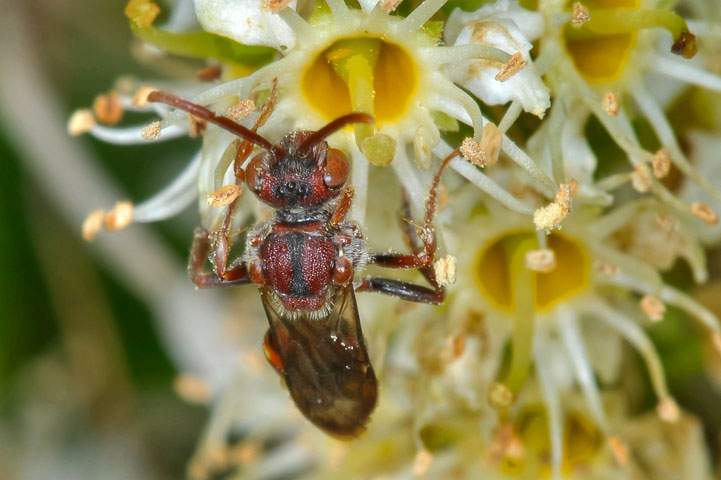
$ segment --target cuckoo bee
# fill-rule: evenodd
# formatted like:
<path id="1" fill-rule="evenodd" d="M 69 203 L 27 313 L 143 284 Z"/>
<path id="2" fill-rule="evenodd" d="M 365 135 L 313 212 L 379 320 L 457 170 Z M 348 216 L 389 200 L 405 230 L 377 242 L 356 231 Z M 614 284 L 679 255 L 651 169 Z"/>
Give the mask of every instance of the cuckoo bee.
<path id="1" fill-rule="evenodd" d="M 436 239 L 432 225 L 441 173 L 455 153 L 445 159 L 434 177 L 426 205 L 424 224 L 416 229 L 409 220 L 402 223 L 409 253 L 374 253 L 367 250 L 362 228 L 346 217 L 352 205 L 354 190 L 348 183 L 351 163 L 343 152 L 328 145 L 325 138 L 347 125 L 361 122 L 371 124 L 374 118 L 364 113 L 352 113 L 339 117 L 316 131 L 291 131 L 275 144 L 255 132 L 271 113 L 275 89 L 253 130 L 203 107 L 165 92 L 150 93 L 149 100 L 168 104 L 221 127 L 243 139 L 236 158 L 236 184 L 245 183 L 258 199 L 275 210 L 274 217 L 256 224 L 248 231 L 244 254 L 229 262 L 233 203 L 229 208 L 225 224 L 217 231 L 196 230 L 189 263 L 191 278 L 201 288 L 256 284 L 270 325 L 264 341 L 265 357 L 283 378 L 296 407 L 317 427 L 336 437 L 354 437 L 363 430 L 377 402 L 377 381 L 365 345 L 354 292 L 378 292 L 414 302 L 437 304 L 443 302 L 445 290 L 436 280 L 432 264 L 436 249 Z M 359 275 L 369 263 L 390 268 L 419 269 L 430 285 L 424 286 L 384 278 Z M 406 219 L 411 218 L 407 199 L 404 204 Z M 210 256 L 214 270 L 203 270 Z M 247 162 L 256 147 L 259 151 Z"/>

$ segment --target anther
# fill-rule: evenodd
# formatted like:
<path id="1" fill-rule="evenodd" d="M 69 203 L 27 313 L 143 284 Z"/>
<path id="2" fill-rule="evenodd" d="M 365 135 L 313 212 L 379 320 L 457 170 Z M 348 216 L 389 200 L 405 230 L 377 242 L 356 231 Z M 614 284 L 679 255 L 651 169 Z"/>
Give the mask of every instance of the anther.
<path id="1" fill-rule="evenodd" d="M 68 132 L 71 136 L 78 136 L 90 131 L 96 123 L 91 111 L 87 109 L 81 109 L 83 110 L 78 110 L 73 113 L 68 122 L 67 128 Z"/>
<path id="2" fill-rule="evenodd" d="M 591 17 L 589 10 L 583 5 L 579 2 L 573 3 L 573 11 L 572 24 L 574 28 L 579 28 L 585 23 L 589 21 Z"/>
<path id="3" fill-rule="evenodd" d="M 641 193 L 647 192 L 651 187 L 653 183 L 653 178 L 650 170 L 646 164 L 640 163 L 636 165 L 634 172 L 631 173 L 631 182 L 634 189 Z"/>
<path id="4" fill-rule="evenodd" d="M 669 423 L 674 423 L 678 421 L 680 417 L 680 410 L 677 404 L 673 398 L 668 397 L 661 400 L 657 406 L 657 413 L 662 421 Z"/>
<path id="5" fill-rule="evenodd" d="M 225 116 L 235 121 L 238 121 L 247 118 L 256 108 L 254 101 L 250 99 L 244 99 L 233 105 L 228 108 L 225 113 Z"/>
<path id="6" fill-rule="evenodd" d="M 127 200 L 123 202 L 118 202 L 111 211 L 106 214 L 105 219 L 105 226 L 108 231 L 113 231 L 122 229 L 126 227 L 132 222 L 133 214 L 133 204 Z"/>
<path id="7" fill-rule="evenodd" d="M 617 116 L 619 112 L 619 101 L 618 96 L 614 93 L 609 91 L 604 94 L 601 105 L 604 112 L 610 115 Z"/>
<path id="8" fill-rule="evenodd" d="M 157 88 L 147 85 L 143 85 L 138 89 L 133 98 L 132 101 L 133 104 L 139 107 L 144 107 L 148 105 L 148 95 L 152 92 L 157 90 Z"/>
<path id="9" fill-rule="evenodd" d="M 148 140 L 154 140 L 160 137 L 161 129 L 160 122 L 156 121 L 145 127 L 141 131 L 141 135 L 143 139 Z"/>
<path id="10" fill-rule="evenodd" d="M 666 307 L 660 300 L 653 296 L 649 295 L 645 295 L 640 301 L 640 306 L 645 315 L 653 322 L 658 322 L 662 320 L 666 311 Z"/>
<path id="11" fill-rule="evenodd" d="M 719 219 L 716 213 L 707 203 L 703 202 L 695 202 L 691 204 L 691 210 L 692 214 L 698 217 L 704 221 L 708 226 L 713 226 L 719 223 Z"/>
<path id="12" fill-rule="evenodd" d="M 524 259 L 524 265 L 530 270 L 541 273 L 548 273 L 552 271 L 556 268 L 556 264 L 555 253 L 549 249 L 540 249 L 538 250 L 531 250 L 526 253 Z"/>
<path id="13" fill-rule="evenodd" d="M 92 242 L 98 233 L 102 229 L 105 217 L 105 211 L 101 209 L 93 211 L 87 216 L 82 225 L 82 237 L 85 241 Z"/>
<path id="14" fill-rule="evenodd" d="M 242 185 L 225 185 L 216 191 L 210 194 L 206 198 L 206 203 L 215 208 L 221 207 L 229 204 L 241 195 L 242 191 Z"/>
<path id="15" fill-rule="evenodd" d="M 664 147 L 655 153 L 652 162 L 653 173 L 656 178 L 661 179 L 667 176 L 670 170 L 670 159 L 668 151 Z"/>
<path id="16" fill-rule="evenodd" d="M 500 82 L 504 82 L 513 76 L 521 70 L 527 66 L 527 62 L 523 58 L 522 54 L 519 52 L 515 52 L 502 68 L 499 73 L 495 77 L 495 79 Z"/>

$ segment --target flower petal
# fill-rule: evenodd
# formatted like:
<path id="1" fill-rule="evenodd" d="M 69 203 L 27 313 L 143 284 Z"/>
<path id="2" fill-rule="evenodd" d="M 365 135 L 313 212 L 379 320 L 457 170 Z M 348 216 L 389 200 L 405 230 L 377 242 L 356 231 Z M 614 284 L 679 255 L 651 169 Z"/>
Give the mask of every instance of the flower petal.
<path id="1" fill-rule="evenodd" d="M 231 38 L 242 44 L 251 45 L 260 45 L 278 48 L 284 47 L 291 48 L 295 45 L 295 35 L 291 29 L 278 15 L 267 10 L 263 4 L 263 0 L 194 0 L 197 18 L 204 30 Z M 295 8 L 296 0 L 294 0 L 288 8 Z"/>
<path id="2" fill-rule="evenodd" d="M 519 28 L 516 19 L 520 22 L 533 38 L 541 32 L 543 22 L 539 14 L 527 11 L 508 1 L 501 1 L 468 15 L 457 10 L 452 14 L 446 28 L 446 41 L 452 36 L 461 18 L 473 21 L 469 24 L 463 27 L 455 38 L 454 45 L 480 43 L 494 47 L 511 54 L 520 52 L 527 66 L 505 81 L 501 82 L 495 79 L 500 70 L 500 66 L 485 60 L 464 60 L 447 66 L 447 73 L 457 83 L 469 90 L 486 104 L 492 105 L 503 104 L 513 100 L 519 101 L 524 110 L 541 117 L 550 105 L 549 89 L 544 85 L 534 68 L 529 53 L 532 46 L 523 30 Z M 453 17 L 456 21 L 451 24 Z"/>

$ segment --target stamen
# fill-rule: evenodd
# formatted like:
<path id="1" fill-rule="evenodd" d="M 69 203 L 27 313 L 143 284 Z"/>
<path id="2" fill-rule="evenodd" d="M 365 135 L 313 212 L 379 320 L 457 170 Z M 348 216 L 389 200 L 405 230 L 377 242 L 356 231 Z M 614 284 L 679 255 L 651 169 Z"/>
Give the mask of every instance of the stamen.
<path id="1" fill-rule="evenodd" d="M 548 205 L 540 208 L 535 211 L 533 220 L 537 230 L 549 232 L 551 230 L 560 228 L 560 225 L 570 211 L 572 199 L 575 195 L 578 187 L 578 183 L 575 179 L 571 179 L 568 183 L 561 184 L 554 198 L 554 201 Z"/>
<path id="2" fill-rule="evenodd" d="M 578 383 L 595 421 L 604 431 L 608 431 L 608 425 L 600 394 L 593 370 L 581 335 L 578 328 L 578 320 L 575 313 L 565 306 L 558 309 L 559 327 L 564 345 L 568 355 Z"/>
<path id="3" fill-rule="evenodd" d="M 549 249 L 539 249 L 537 250 L 532 250 L 527 252 L 524 259 L 524 263 L 525 267 L 532 271 L 543 273 L 549 273 L 556 269 L 555 253 Z"/>
<path id="4" fill-rule="evenodd" d="M 658 54 L 649 54 L 646 64 L 649 68 L 669 77 L 678 79 L 686 83 L 715 91 L 721 91 L 721 76 L 703 69 L 694 66 L 685 61 Z"/>
<path id="5" fill-rule="evenodd" d="M 407 35 L 412 34 L 420 29 L 448 0 L 425 0 L 417 7 L 403 20 L 399 26 L 398 31 L 399 35 Z"/>
<path id="6" fill-rule="evenodd" d="M 113 209 L 105 215 L 105 226 L 107 230 L 112 231 L 119 230 L 127 227 L 132 222 L 133 216 L 133 204 L 128 201 L 117 202 Z"/>
<path id="7" fill-rule="evenodd" d="M 154 91 L 158 88 L 146 85 L 142 85 L 137 91 L 133 97 L 132 102 L 135 106 L 140 107 L 145 107 L 149 104 L 148 99 L 148 95 Z"/>
<path id="8" fill-rule="evenodd" d="M 94 239 L 102 228 L 104 223 L 105 211 L 101 209 L 92 211 L 82 224 L 82 237 L 85 241 L 90 242 L 94 240 Z"/>
<path id="9" fill-rule="evenodd" d="M 631 174 L 630 176 L 633 188 L 637 191 L 641 193 L 645 193 L 652 187 L 653 183 L 653 178 L 650 170 L 647 165 L 640 163 L 635 166 L 635 170 Z"/>
<path id="10" fill-rule="evenodd" d="M 669 396 L 670 397 L 662 398 L 657 406 L 657 412 L 662 421 L 669 423 L 676 423 L 680 418 L 680 410 L 677 404 L 673 398 Z"/>
<path id="11" fill-rule="evenodd" d="M 343 0 L 327 0 L 326 4 L 327 3 L 331 10 L 332 14 L 336 21 L 344 16 L 348 14 L 348 8 Z"/>
<path id="12" fill-rule="evenodd" d="M 203 378 L 189 374 L 178 374 L 173 381 L 173 389 L 178 396 L 189 403 L 199 405 L 207 404 L 212 397 L 213 392 L 210 385 Z"/>
<path id="13" fill-rule="evenodd" d="M 621 440 L 618 436 L 614 435 L 609 438 L 608 443 L 611 450 L 618 465 L 623 466 L 627 465 L 628 461 L 628 448 Z"/>
<path id="14" fill-rule="evenodd" d="M 280 16 L 296 35 L 297 40 L 314 38 L 316 35 L 314 28 L 292 8 L 284 8 L 278 12 Z"/>
<path id="15" fill-rule="evenodd" d="M 670 170 L 670 158 L 668 152 L 664 147 L 655 153 L 652 161 L 652 165 L 654 176 L 659 179 L 665 178 L 668 174 Z"/>
<path id="16" fill-rule="evenodd" d="M 522 112 L 522 106 L 520 102 L 515 99 L 507 110 L 498 126 L 498 130 L 503 134 L 505 134 L 515 122 L 519 117 Z"/>
<path id="17" fill-rule="evenodd" d="M 505 385 L 499 382 L 494 382 L 489 389 L 488 396 L 488 402 L 494 409 L 503 411 L 511 407 L 515 401 L 515 396 L 511 390 Z"/>
<path id="18" fill-rule="evenodd" d="M 649 372 L 652 386 L 657 397 L 662 401 L 670 398 L 662 365 L 657 352 L 645 332 L 632 320 L 609 306 L 605 302 L 597 301 L 592 301 L 587 311 L 616 330 L 628 341 L 633 345 L 644 361 Z"/>
<path id="19" fill-rule="evenodd" d="M 154 122 L 149 125 L 136 126 L 132 126 L 121 128 L 112 128 L 96 125 L 90 130 L 90 134 L 94 137 L 107 143 L 119 145 L 134 145 L 147 143 L 149 141 L 164 141 L 186 136 L 188 132 L 185 128 L 175 125 L 173 125 L 161 131 L 161 122 Z"/>
<path id="20" fill-rule="evenodd" d="M 227 205 L 232 202 L 240 196 L 242 192 L 242 185 L 226 185 L 206 196 L 206 203 L 212 207 L 217 208 Z"/>
<path id="21" fill-rule="evenodd" d="M 547 338 L 538 335 L 533 345 L 534 363 L 548 418 L 549 432 L 551 447 L 551 475 L 554 480 L 560 480 L 563 455 L 563 412 L 558 388 L 550 364 L 547 360 L 552 354 L 549 347 Z"/>
<path id="22" fill-rule="evenodd" d="M 160 122 L 156 121 L 147 126 L 142 129 L 140 133 L 142 138 L 146 140 L 155 140 L 159 138 L 161 133 L 161 129 Z"/>
<path id="23" fill-rule="evenodd" d="M 671 161 L 687 176 L 715 198 L 721 201 L 721 192 L 696 170 L 685 157 L 676 139 L 673 129 L 655 100 L 641 86 L 633 90 L 634 97 L 637 104 L 648 120 L 663 146 L 666 148 L 670 155 Z"/>
<path id="24" fill-rule="evenodd" d="M 611 284 L 632 290 L 639 293 L 657 295 L 664 303 L 678 307 L 701 323 L 705 327 L 714 335 L 721 334 L 721 326 L 718 319 L 714 314 L 691 297 L 677 289 L 663 284 L 658 287 L 650 284 L 644 279 L 638 277 L 638 272 L 633 270 L 625 270 L 611 279 L 606 280 Z M 627 273 L 633 271 L 633 275 Z"/>
<path id="25" fill-rule="evenodd" d="M 451 100 L 461 105 L 470 117 L 474 132 L 474 137 L 477 141 L 481 141 L 484 120 L 478 105 L 472 97 L 454 84 L 447 80 L 445 76 L 438 74 L 434 74 L 431 81 L 435 83 L 438 92 L 444 95 Z"/>
<path id="26" fill-rule="evenodd" d="M 489 61 L 497 63 L 499 68 L 506 64 L 512 57 L 507 53 L 497 48 L 479 43 L 470 43 L 468 44 L 458 45 L 443 47 L 437 47 L 425 48 L 421 50 L 421 55 L 430 61 L 439 66 L 464 60 L 476 59 Z"/>
<path id="27" fill-rule="evenodd" d="M 78 136 L 91 131 L 91 130 L 96 123 L 91 111 L 86 109 L 78 110 L 73 113 L 68 122 L 67 129 L 68 133 L 72 136 Z"/>
<path id="28" fill-rule="evenodd" d="M 124 112 L 118 93 L 113 91 L 103 95 L 98 95 L 93 102 L 93 111 L 96 119 L 100 122 L 107 125 L 115 125 L 121 121 Z"/>
<path id="29" fill-rule="evenodd" d="M 640 306 L 645 315 L 648 317 L 650 321 L 655 322 L 660 322 L 663 318 L 666 312 L 666 308 L 664 304 L 659 300 L 655 297 L 651 295 L 644 295 L 640 301 Z"/>
<path id="30" fill-rule="evenodd" d="M 573 3 L 573 11 L 572 24 L 574 28 L 579 28 L 591 19 L 590 13 L 586 7 L 579 2 Z"/>
<path id="31" fill-rule="evenodd" d="M 365 156 L 367 161 L 377 166 L 385 166 L 391 163 L 397 156 L 397 152 L 399 147 L 396 142 L 391 136 L 381 133 L 377 133 L 364 139 L 360 146 L 360 150 Z"/>
<path id="32" fill-rule="evenodd" d="M 610 115 L 616 116 L 619 112 L 619 100 L 617 95 L 612 92 L 606 92 L 602 99 L 602 107 L 603 111 Z"/>
<path id="33" fill-rule="evenodd" d="M 527 62 L 523 58 L 522 54 L 519 52 L 515 52 L 511 57 L 504 65 L 497 75 L 495 76 L 495 80 L 502 82 L 506 81 L 512 77 L 521 70 L 527 66 Z"/>
<path id="34" fill-rule="evenodd" d="M 412 473 L 414 477 L 419 477 L 424 476 L 430 467 L 433 459 L 433 455 L 427 450 L 419 450 L 414 459 L 413 464 Z"/>
<path id="35" fill-rule="evenodd" d="M 465 178 L 497 201 L 511 210 L 524 215 L 533 215 L 533 210 L 520 202 L 508 192 L 467 161 L 455 157 L 451 162 L 451 167 Z"/>
<path id="36" fill-rule="evenodd" d="M 198 152 L 188 166 L 163 190 L 135 207 L 134 212 L 134 221 L 142 223 L 152 222 L 162 220 L 170 217 L 180 212 L 192 202 L 197 196 L 197 189 L 194 184 L 195 184 L 202 159 L 202 152 Z"/>
<path id="37" fill-rule="evenodd" d="M 706 225 L 710 226 L 714 226 L 718 224 L 719 220 L 718 216 L 714 210 L 707 203 L 703 202 L 695 202 L 691 204 L 691 211 L 694 215 L 703 220 Z"/>
<path id="38" fill-rule="evenodd" d="M 403 0 L 380 0 L 379 4 L 380 3 L 382 10 L 389 13 L 393 11 L 399 6 L 402 1 Z"/>
<path id="39" fill-rule="evenodd" d="M 268 11 L 273 13 L 277 13 L 286 8 L 293 0 L 264 0 L 263 7 Z"/>
<path id="40" fill-rule="evenodd" d="M 139 27 L 147 27 L 151 25 L 160 12 L 161 10 L 159 6 L 150 0 L 130 0 L 126 6 L 124 12 L 127 18 Z"/>
<path id="41" fill-rule="evenodd" d="M 237 122 L 246 118 L 255 111 L 256 107 L 254 101 L 250 99 L 244 99 L 235 104 L 230 106 L 225 112 L 225 116 Z"/>

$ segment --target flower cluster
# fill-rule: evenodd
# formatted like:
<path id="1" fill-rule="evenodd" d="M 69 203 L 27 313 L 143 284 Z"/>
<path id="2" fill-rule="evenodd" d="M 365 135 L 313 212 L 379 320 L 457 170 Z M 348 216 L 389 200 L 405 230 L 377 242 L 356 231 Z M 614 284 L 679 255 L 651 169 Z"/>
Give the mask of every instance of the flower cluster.
<path id="1" fill-rule="evenodd" d="M 661 360 L 646 329 L 672 316 L 696 320 L 717 355 L 721 353 L 721 326 L 717 317 L 666 273 L 675 265 L 685 264 L 695 285 L 709 281 L 705 250 L 720 241 L 721 175 L 716 159 L 721 137 L 721 89 L 717 45 L 720 20 L 687 20 L 670 10 L 668 2 L 649 0 L 590 0 L 572 4 L 556 0 L 476 2 L 462 0 L 289 2 L 282 0 L 178 0 L 162 28 L 154 24 L 160 8 L 150 0 L 130 0 L 126 12 L 135 33 L 157 57 L 158 50 L 206 60 L 197 82 L 155 84 L 126 80 L 71 118 L 68 130 L 122 145 L 202 135 L 202 146 L 179 177 L 158 195 L 137 205 L 127 202 L 91 213 L 82 230 L 89 241 L 104 227 L 111 230 L 170 217 L 197 199 L 203 229 L 237 234 L 269 214 L 263 205 L 243 192 L 235 160 L 245 146 L 229 133 L 187 114 L 147 101 L 149 93 L 161 87 L 234 120 L 274 142 L 293 130 L 314 130 L 351 110 L 371 114 L 376 122 L 338 130 L 327 142 L 349 154 L 355 197 L 351 217 L 364 226 L 372 247 L 401 246 L 401 229 L 390 214 L 406 192 L 412 216 L 420 219 L 437 162 L 457 150 L 441 189 L 435 228 L 446 258 L 437 257 L 436 272 L 449 289 L 442 306 L 411 305 L 391 298 L 358 298 L 368 346 L 382 385 L 382 400 L 366 433 L 345 445 L 310 429 L 275 387 L 271 371 L 258 372 L 255 344 L 238 343 L 245 359 L 237 377 L 213 410 L 211 425 L 191 465 L 192 478 L 207 478 L 229 466 L 238 467 L 238 478 L 290 477 L 311 470 L 320 477 L 368 478 L 397 471 L 438 478 L 574 477 L 623 478 L 705 478 L 709 471 L 699 425 L 679 408 L 668 388 Z M 655 414 L 632 415 L 621 380 L 629 360 L 621 353 L 627 343 L 644 362 L 657 403 Z M 136 126 L 117 126 L 125 109 L 156 114 L 161 120 Z M 699 1 L 682 10 L 693 18 L 707 18 Z M 243 433 L 242 440 L 230 448 L 225 441 L 231 430 Z"/>

